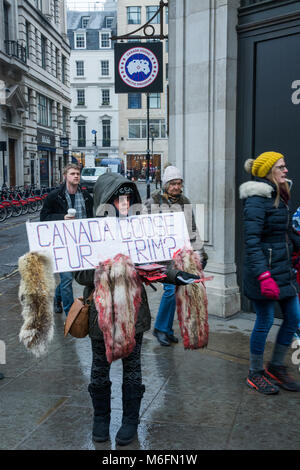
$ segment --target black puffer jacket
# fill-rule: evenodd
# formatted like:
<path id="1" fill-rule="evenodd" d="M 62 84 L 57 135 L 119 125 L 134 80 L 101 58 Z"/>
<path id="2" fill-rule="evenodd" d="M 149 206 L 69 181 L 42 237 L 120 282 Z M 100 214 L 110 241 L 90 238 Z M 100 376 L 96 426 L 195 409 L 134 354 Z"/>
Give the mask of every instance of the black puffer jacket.
<path id="1" fill-rule="evenodd" d="M 131 186 L 134 192 L 131 204 L 136 204 L 141 203 L 141 199 L 135 183 L 131 182 L 120 175 L 115 173 L 105 173 L 99 177 L 96 183 L 94 191 L 94 212 L 95 216 L 98 208 L 111 201 L 114 192 L 123 185 Z M 141 296 L 142 298 L 135 327 L 136 334 L 144 332 L 150 329 L 151 323 L 151 316 L 146 293 L 144 286 L 142 286 Z M 94 288 L 94 270 L 86 270 L 84 271 L 79 271 L 75 273 L 75 278 L 78 283 L 85 286 L 84 293 L 84 299 L 87 299 Z M 93 300 L 89 310 L 89 336 L 93 339 L 102 339 L 103 337 L 101 330 L 99 328 L 97 319 L 98 315 L 94 302 Z M 167 271 L 165 281 L 171 284 L 175 284 L 175 278 L 178 272 L 170 266 Z"/>
<path id="2" fill-rule="evenodd" d="M 265 178 L 255 178 L 255 180 L 244 183 L 240 186 L 240 198 L 244 200 L 244 228 L 245 256 L 243 273 L 244 293 L 249 299 L 268 300 L 261 293 L 260 284 L 256 277 L 266 271 L 270 271 L 280 290 L 280 299 L 298 295 L 298 285 L 292 267 L 291 260 L 293 249 L 300 250 L 300 236 L 293 231 L 291 223 L 291 214 L 288 206 L 281 198 L 277 209 L 274 205 L 276 190 L 275 185 Z"/>

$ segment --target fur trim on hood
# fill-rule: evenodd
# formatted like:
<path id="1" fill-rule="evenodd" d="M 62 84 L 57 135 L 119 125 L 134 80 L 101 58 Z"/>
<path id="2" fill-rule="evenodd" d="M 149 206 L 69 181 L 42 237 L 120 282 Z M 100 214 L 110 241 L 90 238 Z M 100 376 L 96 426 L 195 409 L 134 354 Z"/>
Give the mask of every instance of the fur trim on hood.
<path id="1" fill-rule="evenodd" d="M 21 278 L 18 295 L 22 308 L 22 316 L 24 321 L 19 334 L 20 341 L 23 342 L 26 348 L 38 357 L 46 352 L 48 344 L 52 339 L 54 330 L 53 304 L 55 285 L 52 263 L 52 259 L 44 253 L 40 252 L 29 252 L 19 258 L 18 265 Z"/>
<path id="2" fill-rule="evenodd" d="M 184 345 L 184 349 L 198 349 L 207 346 L 209 333 L 206 289 L 203 282 L 197 283 L 185 286 L 179 286 L 176 293 L 176 299 L 177 313 Z M 182 249 L 174 256 L 174 266 L 178 269 L 203 277 L 203 271 L 199 254 L 189 249 Z"/>
<path id="3" fill-rule="evenodd" d="M 110 363 L 120 358 L 127 357 L 133 350 L 135 346 L 135 326 L 141 301 L 141 281 L 130 258 L 120 253 L 112 259 L 109 259 L 102 263 L 95 271 L 94 282 L 95 286 L 94 299 L 95 305 L 98 312 L 98 318 L 99 328 L 102 330 L 105 344 L 107 361 Z"/>
<path id="4" fill-rule="evenodd" d="M 245 199 L 252 196 L 259 196 L 263 197 L 270 198 L 272 197 L 272 193 L 274 189 L 272 185 L 264 182 L 254 181 L 249 181 L 244 183 L 240 185 L 239 191 L 240 199 Z"/>

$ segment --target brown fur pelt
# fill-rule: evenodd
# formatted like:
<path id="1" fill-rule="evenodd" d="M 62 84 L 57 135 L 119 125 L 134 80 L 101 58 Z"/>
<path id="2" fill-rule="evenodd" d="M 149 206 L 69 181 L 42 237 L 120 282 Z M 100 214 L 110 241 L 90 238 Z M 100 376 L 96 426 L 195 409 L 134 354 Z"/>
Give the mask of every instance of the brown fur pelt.
<path id="1" fill-rule="evenodd" d="M 184 345 L 184 349 L 198 349 L 207 346 L 209 333 L 206 289 L 203 282 L 178 287 L 176 293 L 176 301 L 177 313 Z M 203 273 L 200 256 L 192 250 L 185 248 L 175 254 L 174 261 L 175 268 L 204 278 Z"/>
<path id="2" fill-rule="evenodd" d="M 95 286 L 94 299 L 95 305 L 98 312 L 98 319 L 99 327 L 103 333 L 106 350 L 106 356 L 109 363 L 120 358 L 126 357 L 131 353 L 135 346 L 135 325 L 141 300 L 141 282 L 133 264 L 128 256 L 120 254 L 102 263 L 95 271 L 94 282 Z"/>
<path id="3" fill-rule="evenodd" d="M 38 357 L 46 352 L 48 343 L 52 340 L 54 330 L 53 305 L 55 282 L 51 258 L 43 253 L 39 252 L 29 252 L 19 258 L 18 265 L 21 278 L 18 295 L 22 308 L 22 316 L 24 321 L 19 334 L 20 341 L 23 342 L 26 348 Z"/>

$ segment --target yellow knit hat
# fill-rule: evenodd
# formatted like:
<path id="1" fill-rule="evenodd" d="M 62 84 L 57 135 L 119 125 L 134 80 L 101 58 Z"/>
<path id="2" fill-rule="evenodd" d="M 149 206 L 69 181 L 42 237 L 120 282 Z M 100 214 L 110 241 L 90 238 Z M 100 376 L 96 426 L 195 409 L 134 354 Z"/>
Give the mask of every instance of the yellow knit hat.
<path id="1" fill-rule="evenodd" d="M 285 157 L 281 154 L 276 152 L 270 151 L 266 152 L 265 152 L 260 155 L 253 161 L 252 170 L 251 172 L 253 176 L 257 176 L 262 178 L 266 176 L 277 161 Z"/>

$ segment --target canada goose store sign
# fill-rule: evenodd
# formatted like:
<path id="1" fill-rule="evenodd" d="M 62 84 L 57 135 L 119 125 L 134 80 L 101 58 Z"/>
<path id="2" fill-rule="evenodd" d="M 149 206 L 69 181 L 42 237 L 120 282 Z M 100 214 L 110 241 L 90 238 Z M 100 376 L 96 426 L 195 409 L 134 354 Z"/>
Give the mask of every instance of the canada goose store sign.
<path id="1" fill-rule="evenodd" d="M 123 218 L 111 217 L 102 217 L 90 219 L 81 219 L 37 222 L 27 222 L 26 227 L 30 251 L 47 252 L 52 258 L 54 272 L 63 272 L 94 269 L 102 262 L 121 253 L 130 257 L 135 264 L 143 264 L 172 259 L 175 252 L 185 246 L 190 247 L 190 241 L 185 219 L 184 212 L 175 212 L 132 216 Z"/>
<path id="2" fill-rule="evenodd" d="M 114 47 L 115 59 L 115 93 L 161 93 L 163 90 L 163 71 L 162 42 L 146 43 L 140 43 L 116 43 Z"/>

